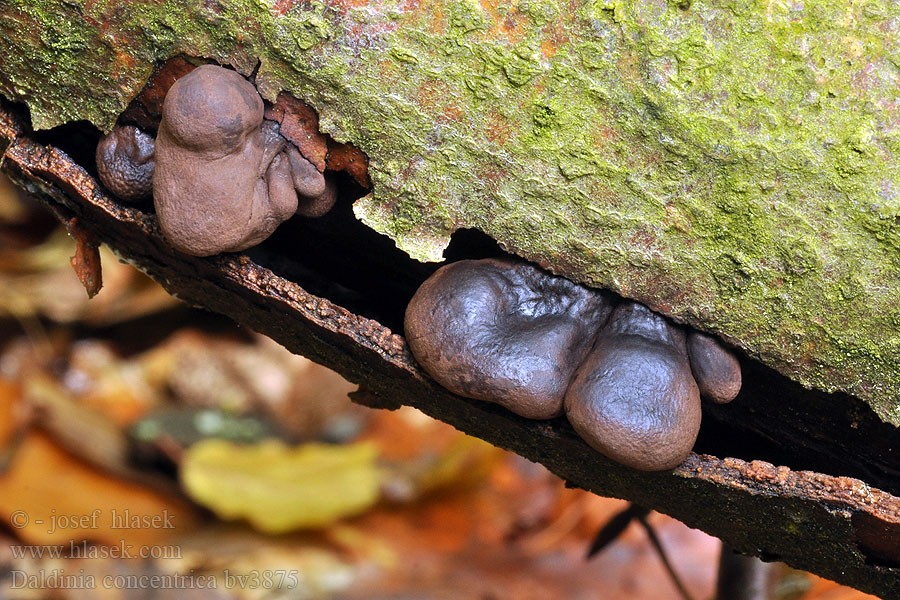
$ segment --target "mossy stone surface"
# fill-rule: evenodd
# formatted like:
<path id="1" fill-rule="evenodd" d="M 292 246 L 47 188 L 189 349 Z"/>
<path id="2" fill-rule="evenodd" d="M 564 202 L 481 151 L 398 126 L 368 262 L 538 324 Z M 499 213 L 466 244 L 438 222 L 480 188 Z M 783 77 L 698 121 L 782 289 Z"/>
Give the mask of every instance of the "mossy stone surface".
<path id="1" fill-rule="evenodd" d="M 8 0 L 0 6 L 0 94 L 27 103 L 37 129 L 85 118 L 108 130 L 158 62 L 179 54 L 212 59 L 254 76 L 266 99 L 286 90 L 318 109 L 324 130 L 368 153 L 374 193 L 355 204 L 356 215 L 419 260 L 439 260 L 451 234 L 458 228 L 479 228 L 511 251 L 573 279 L 632 297 L 681 321 L 719 335 L 796 380 L 826 390 L 844 390 L 865 399 L 884 420 L 900 425 L 900 173 L 894 156 L 900 151 L 900 5 L 884 0 L 738 1 L 607 1 L 293 0 Z"/>

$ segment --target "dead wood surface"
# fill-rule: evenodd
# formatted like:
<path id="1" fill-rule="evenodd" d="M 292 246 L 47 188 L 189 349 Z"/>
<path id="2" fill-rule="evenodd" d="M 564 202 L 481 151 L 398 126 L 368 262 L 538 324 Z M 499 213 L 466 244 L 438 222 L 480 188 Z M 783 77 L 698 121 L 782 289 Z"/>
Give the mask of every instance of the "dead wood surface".
<path id="1" fill-rule="evenodd" d="M 847 414 L 857 425 L 846 439 L 829 440 L 825 415 L 821 426 L 780 424 L 796 433 L 798 453 L 826 463 L 829 456 L 845 455 L 842 472 L 871 473 L 866 481 L 733 458 L 694 453 L 676 470 L 659 473 L 639 473 L 607 460 L 582 442 L 563 419 L 546 422 L 525 420 L 493 406 L 452 395 L 429 380 L 412 360 L 403 338 L 378 323 L 303 290 L 304 281 L 289 281 L 241 254 L 199 258 L 179 254 L 164 242 L 153 215 L 118 205 L 86 171 L 61 150 L 36 142 L 15 106 L 0 106 L 0 138 L 5 148 L 3 167 L 12 179 L 51 207 L 61 220 L 90 232 L 184 301 L 227 315 L 241 324 L 268 335 L 292 351 L 326 365 L 362 387 L 355 400 L 384 409 L 408 404 L 465 432 L 543 464 L 571 484 L 605 496 L 625 498 L 670 515 L 722 539 L 741 552 L 788 564 L 887 598 L 900 598 L 900 499 L 869 484 L 874 480 L 884 487 L 900 469 L 889 451 L 897 434 L 886 432 L 887 440 L 872 439 L 867 446 L 863 436 L 871 436 L 866 415 Z M 769 424 L 772 438 L 778 438 L 778 414 L 753 408 L 786 404 L 775 389 L 754 380 L 767 374 L 754 373 L 751 366 L 743 401 L 732 420 L 750 419 L 761 437 Z M 808 399 L 808 412 L 815 410 L 815 399 Z M 852 442 L 866 446 L 857 449 L 846 446 Z"/>

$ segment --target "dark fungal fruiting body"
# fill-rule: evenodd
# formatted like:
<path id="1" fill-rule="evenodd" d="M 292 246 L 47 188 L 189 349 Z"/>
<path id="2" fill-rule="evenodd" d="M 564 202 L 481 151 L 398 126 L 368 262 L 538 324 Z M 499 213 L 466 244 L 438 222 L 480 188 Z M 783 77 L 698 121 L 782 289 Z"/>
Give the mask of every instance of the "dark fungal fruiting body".
<path id="1" fill-rule="evenodd" d="M 329 211 L 336 195 L 321 173 L 279 134 L 277 122 L 263 120 L 264 104 L 254 86 L 236 72 L 213 65 L 204 65 L 195 69 L 174 83 L 166 95 L 157 142 L 156 170 L 153 179 L 153 194 L 162 232 L 175 248 L 188 254 L 202 256 L 243 250 L 262 242 L 284 221 L 300 210 L 302 215 L 317 216 Z"/>
<path id="2" fill-rule="evenodd" d="M 293 184 L 299 198 L 296 214 L 309 218 L 321 217 L 331 210 L 337 198 L 337 188 L 333 180 L 324 176 L 310 161 L 303 157 L 296 147 L 289 145 L 286 152 L 291 166 Z"/>
<path id="3" fill-rule="evenodd" d="M 442 267 L 421 285 L 406 309 L 405 330 L 412 353 L 434 380 L 459 395 L 500 404 L 515 413 L 530 418 L 548 418 L 559 415 L 562 408 L 578 434 L 590 445 L 616 461 L 640 470 L 665 470 L 679 465 L 690 452 L 699 431 L 701 416 L 700 389 L 710 389 L 711 399 L 733 398 L 740 386 L 740 367 L 735 358 L 713 338 L 689 332 L 699 363 L 692 368 L 685 331 L 639 303 L 618 301 L 605 292 L 592 290 L 550 274 L 530 264 L 511 259 L 464 260 Z M 706 387 L 698 389 L 692 371 L 704 380 Z"/>
<path id="4" fill-rule="evenodd" d="M 578 433 L 593 447 L 624 464 L 647 471 L 674 467 L 689 453 L 701 424 L 698 382 L 703 393 L 718 402 L 729 402 L 741 387 L 738 362 L 713 339 L 697 335 L 690 338 L 690 360 L 684 332 L 638 304 L 619 306 L 606 324 L 615 302 L 609 295 L 583 287 L 519 261 L 504 259 L 459 262 L 440 270 L 421 287 L 408 307 L 405 325 L 412 352 L 438 382 L 460 395 L 495 402 L 526 418 L 552 418 L 565 412 Z M 155 151 L 154 196 L 161 229 L 175 249 L 199 256 L 242 250 L 265 240 L 279 224 L 294 214 L 321 216 L 334 205 L 335 185 L 281 135 L 277 122 L 264 120 L 263 101 L 250 81 L 227 69 L 206 64 L 174 83 L 166 98 Z M 116 154 L 98 148 L 98 156 L 109 162 Z M 133 137 L 138 131 L 122 130 Z"/>
<path id="5" fill-rule="evenodd" d="M 505 259 L 486 259 L 477 261 L 460 261 L 440 269 L 420 287 L 407 309 L 405 320 L 406 336 L 413 353 L 426 370 L 443 386 L 462 396 L 498 403 L 515 413 L 528 418 L 550 418 L 561 414 L 564 394 L 575 369 L 593 344 L 593 333 L 609 314 L 610 304 L 605 297 L 560 277 L 553 276 L 529 264 Z"/>
<path id="6" fill-rule="evenodd" d="M 733 400 L 740 391 L 742 380 L 740 365 L 732 353 L 725 349 L 718 340 L 702 332 L 690 331 L 687 337 L 687 345 L 693 374 L 702 395 L 718 403 L 727 403 Z"/>
<path id="7" fill-rule="evenodd" d="M 653 471 L 673 468 L 682 462 L 693 446 L 699 431 L 701 416 L 700 394 L 690 370 L 684 332 L 642 305 L 629 302 L 618 307 L 600 334 L 594 347 L 578 371 L 566 395 L 565 408 L 568 419 L 578 434 L 590 445 L 612 459 L 636 469 Z"/>
<path id="8" fill-rule="evenodd" d="M 235 72 L 219 67 L 209 65 L 199 67 L 173 84 L 166 97 L 157 143 L 157 166 L 153 182 L 154 200 L 162 231 L 170 243 L 181 252 L 199 256 L 243 250 L 260 242 L 297 210 L 297 197 L 292 191 L 289 161 L 277 158 L 283 147 L 271 127 L 263 127 L 263 102 L 253 85 Z"/>
<path id="9" fill-rule="evenodd" d="M 100 180 L 114 195 L 129 203 L 138 203 L 151 197 L 152 189 L 152 181 L 155 163 L 155 141 L 153 137 L 134 126 L 127 125 L 116 127 L 99 141 L 96 151 L 96 163 Z"/>

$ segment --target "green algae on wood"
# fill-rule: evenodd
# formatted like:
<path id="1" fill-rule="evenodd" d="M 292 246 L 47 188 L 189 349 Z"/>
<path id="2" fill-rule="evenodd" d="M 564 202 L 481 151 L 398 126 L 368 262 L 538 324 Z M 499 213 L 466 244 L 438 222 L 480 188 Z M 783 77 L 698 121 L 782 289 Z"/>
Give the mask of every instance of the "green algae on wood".
<path id="1" fill-rule="evenodd" d="M 312 104 L 320 113 L 322 127 L 340 141 L 350 141 L 369 154 L 373 193 L 355 204 L 356 215 L 419 260 L 437 260 L 456 228 L 479 228 L 512 251 L 586 284 L 611 288 L 687 323 L 717 334 L 805 385 L 853 393 L 865 399 L 884 420 L 900 425 L 900 175 L 893 159 L 900 148 L 897 84 L 900 73 L 900 7 L 885 1 L 651 2 L 522 0 L 517 2 L 364 0 L 230 0 L 158 2 L 151 0 L 9 0 L 0 7 L 0 94 L 27 103 L 38 129 L 84 118 L 107 130 L 142 85 L 154 63 L 178 54 L 209 58 L 255 75 L 258 87 L 270 101 L 283 89 Z"/>

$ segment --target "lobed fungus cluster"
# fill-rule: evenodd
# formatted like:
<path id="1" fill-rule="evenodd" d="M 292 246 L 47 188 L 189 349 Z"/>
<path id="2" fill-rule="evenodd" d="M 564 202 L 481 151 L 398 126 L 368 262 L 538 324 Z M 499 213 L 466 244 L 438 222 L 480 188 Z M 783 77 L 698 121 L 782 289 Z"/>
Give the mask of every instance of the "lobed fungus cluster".
<path id="1" fill-rule="evenodd" d="M 168 91 L 163 105 L 161 122 L 155 144 L 149 136 L 132 126 L 117 127 L 99 143 L 97 151 L 98 172 L 103 183 L 116 195 L 126 200 L 137 200 L 152 195 L 161 230 L 171 245 L 186 254 L 201 256 L 240 251 L 262 242 L 283 222 L 295 214 L 320 216 L 330 210 L 336 199 L 335 186 L 289 142 L 280 135 L 278 123 L 263 119 L 264 104 L 255 87 L 238 73 L 215 65 L 203 65 L 177 80 Z"/>
<path id="2" fill-rule="evenodd" d="M 96 152 L 96 160 L 99 176 L 104 185 L 119 198 L 132 203 L 138 203 L 151 197 L 152 189 L 152 181 L 155 165 L 155 141 L 153 137 L 133 126 L 117 126 L 99 142 Z"/>
<path id="3" fill-rule="evenodd" d="M 591 446 L 618 462 L 642 470 L 666 470 L 681 463 L 694 445 L 701 422 L 700 394 L 716 402 L 730 402 L 741 389 L 741 371 L 736 358 L 712 337 L 677 327 L 642 305 L 585 287 L 514 259 L 463 260 L 441 268 L 421 285 L 406 309 L 405 330 L 413 355 L 439 384 L 462 396 L 496 403 L 528 419 L 548 419 L 565 414 L 578 434 Z M 97 145 L 97 164 L 100 177 L 109 190 L 126 201 L 139 202 L 152 196 L 163 234 L 172 246 L 189 255 L 202 256 L 239 251 L 260 243 L 291 215 L 320 216 L 329 211 L 336 199 L 335 185 L 280 134 L 278 123 L 264 119 L 264 104 L 253 84 L 232 70 L 205 64 L 176 81 L 165 96 L 157 139 L 132 126 L 118 126 Z"/>
<path id="4" fill-rule="evenodd" d="M 717 402 L 730 402 L 742 386 L 740 367 L 734 356 L 713 338 L 701 333 L 683 330 L 641 304 L 616 298 L 606 292 L 589 289 L 520 261 L 508 259 L 463 260 L 440 268 L 420 287 L 406 309 L 405 330 L 412 353 L 436 381 L 456 394 L 501 405 L 525 418 L 548 419 L 565 413 L 577 433 L 591 446 L 616 461 L 636 469 L 653 471 L 674 468 L 686 458 L 696 440 L 701 420 L 700 393 Z"/>

